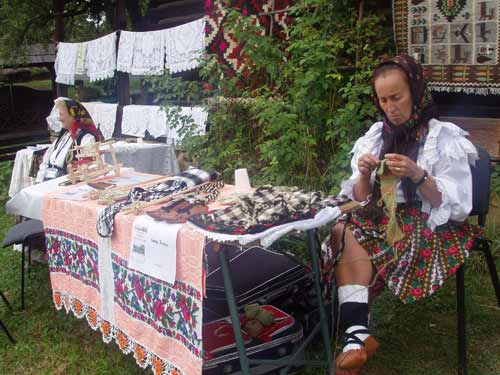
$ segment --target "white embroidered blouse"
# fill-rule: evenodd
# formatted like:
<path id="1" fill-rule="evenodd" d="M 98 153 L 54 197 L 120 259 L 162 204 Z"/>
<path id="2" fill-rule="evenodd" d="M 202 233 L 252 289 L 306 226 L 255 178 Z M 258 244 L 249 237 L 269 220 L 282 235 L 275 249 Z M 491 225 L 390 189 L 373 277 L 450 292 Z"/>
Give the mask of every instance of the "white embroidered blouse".
<path id="1" fill-rule="evenodd" d="M 417 190 L 417 198 L 422 201 L 422 211 L 429 214 L 428 225 L 431 230 L 440 225 L 444 224 L 450 220 L 463 221 L 467 218 L 472 208 L 472 178 L 470 168 L 478 158 L 477 151 L 471 142 L 465 137 L 468 133 L 452 123 L 431 119 L 429 123 L 429 131 L 425 142 L 419 149 L 417 159 L 417 165 L 426 170 L 436 183 L 437 188 L 442 196 L 442 204 L 438 207 L 432 207 L 429 201 L 423 198 Z M 382 122 L 374 123 L 366 134 L 357 140 L 352 150 L 353 157 L 351 161 L 352 175 L 348 180 L 342 182 L 340 193 L 354 199 L 353 193 L 355 185 L 360 175 L 358 167 L 358 159 L 363 155 L 369 153 L 377 157 L 379 156 L 383 144 L 382 137 Z M 406 202 L 400 181 L 397 185 L 397 203 Z M 375 179 L 375 170 L 371 177 L 372 186 Z"/>

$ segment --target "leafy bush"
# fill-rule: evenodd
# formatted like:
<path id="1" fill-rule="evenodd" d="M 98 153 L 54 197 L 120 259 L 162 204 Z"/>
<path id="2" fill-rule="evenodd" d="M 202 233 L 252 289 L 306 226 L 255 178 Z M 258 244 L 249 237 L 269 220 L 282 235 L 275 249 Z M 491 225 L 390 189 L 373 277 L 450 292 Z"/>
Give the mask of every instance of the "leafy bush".
<path id="1" fill-rule="evenodd" d="M 200 167 L 218 169 L 229 180 L 235 168 L 246 167 L 249 171 L 254 184 L 296 185 L 304 188 L 332 191 L 349 172 L 350 149 L 354 140 L 358 138 L 373 121 L 375 109 L 371 101 L 371 73 L 379 55 L 387 49 L 388 39 L 384 37 L 382 17 L 367 11 L 362 19 L 358 18 L 358 2 L 322 0 L 300 0 L 289 10 L 293 21 L 286 31 L 287 40 L 265 35 L 265 30 L 249 16 L 243 16 L 238 10 L 228 9 L 230 27 L 238 40 L 245 41 L 242 51 L 250 75 L 227 76 L 228 67 L 209 55 L 202 61 L 201 76 L 212 90 L 209 94 L 196 82 L 185 82 L 168 76 L 147 81 L 160 104 L 174 100 L 195 101 L 207 100 L 210 109 L 209 130 L 205 136 L 186 136 L 183 147 Z"/>

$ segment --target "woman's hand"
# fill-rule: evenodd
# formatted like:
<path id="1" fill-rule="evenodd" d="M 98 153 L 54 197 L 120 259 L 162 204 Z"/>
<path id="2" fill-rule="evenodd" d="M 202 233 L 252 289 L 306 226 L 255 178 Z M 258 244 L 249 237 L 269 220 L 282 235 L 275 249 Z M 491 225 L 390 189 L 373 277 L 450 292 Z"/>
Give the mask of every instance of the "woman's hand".
<path id="1" fill-rule="evenodd" d="M 424 175 L 424 170 L 417 165 L 414 161 L 403 155 L 390 153 L 385 155 L 385 159 L 387 160 L 387 165 L 392 174 L 397 177 L 401 179 L 408 177 L 415 183 L 419 181 Z"/>
<path id="2" fill-rule="evenodd" d="M 363 154 L 358 160 L 358 168 L 362 176 L 369 179 L 372 173 L 377 167 L 379 162 L 378 158 L 371 154 Z"/>

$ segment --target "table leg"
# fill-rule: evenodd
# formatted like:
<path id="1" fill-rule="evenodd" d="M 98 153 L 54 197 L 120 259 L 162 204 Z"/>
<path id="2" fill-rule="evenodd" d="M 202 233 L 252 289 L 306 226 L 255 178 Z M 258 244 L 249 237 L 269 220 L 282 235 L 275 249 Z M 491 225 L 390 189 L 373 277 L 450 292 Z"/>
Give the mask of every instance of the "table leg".
<path id="1" fill-rule="evenodd" d="M 225 247 L 221 246 L 219 252 L 218 250 L 220 264 L 223 275 L 224 287 L 231 318 L 235 338 L 238 351 L 242 375 L 250 375 L 248 358 L 247 357 L 240 324 L 234 293 L 233 287 L 232 285 L 229 264 L 225 251 Z"/>
<path id="2" fill-rule="evenodd" d="M 327 358 L 328 374 L 333 374 L 333 361 L 332 348 L 328 326 L 328 321 L 322 296 L 320 280 L 320 276 L 319 259 L 317 251 L 317 243 L 315 234 L 315 230 L 307 230 L 307 243 L 311 256 L 313 275 L 316 294 L 317 298 L 320 317 L 320 326 Z"/>

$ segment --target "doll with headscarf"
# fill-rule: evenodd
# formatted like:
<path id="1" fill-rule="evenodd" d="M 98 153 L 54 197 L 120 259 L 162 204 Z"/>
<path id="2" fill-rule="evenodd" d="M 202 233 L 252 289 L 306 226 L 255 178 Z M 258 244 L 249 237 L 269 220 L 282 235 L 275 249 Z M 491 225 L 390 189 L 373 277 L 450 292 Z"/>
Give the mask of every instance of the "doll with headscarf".
<path id="1" fill-rule="evenodd" d="M 455 273 L 469 255 L 474 237 L 481 233 L 479 228 L 467 222 L 467 218 L 472 208 L 472 179 L 470 167 L 478 157 L 475 147 L 465 138 L 466 133 L 456 125 L 438 120 L 426 83 L 422 66 L 409 56 L 398 56 L 380 63 L 374 70 L 372 82 L 374 101 L 382 121 L 374 123 L 366 134 L 357 140 L 352 151 L 352 176 L 342 183 L 342 193 L 354 200 L 368 202 L 365 207 L 342 219 L 332 228 L 331 245 L 338 258 L 335 269 L 340 307 L 340 320 L 344 333 L 343 351 L 336 357 L 337 374 L 358 374 L 365 361 L 377 351 L 378 344 L 368 331 L 369 289 L 379 278 L 404 303 L 418 302 L 435 293 L 451 275 Z"/>
<path id="2" fill-rule="evenodd" d="M 80 102 L 65 98 L 59 98 L 55 100 L 55 108 L 58 114 L 58 119 L 62 127 L 56 140 L 46 152 L 44 158 L 37 176 L 37 182 L 48 180 L 67 174 L 68 163 L 72 160 L 72 155 L 70 151 L 74 145 L 88 145 L 100 140 L 99 132 L 95 126 L 88 112 Z"/>

